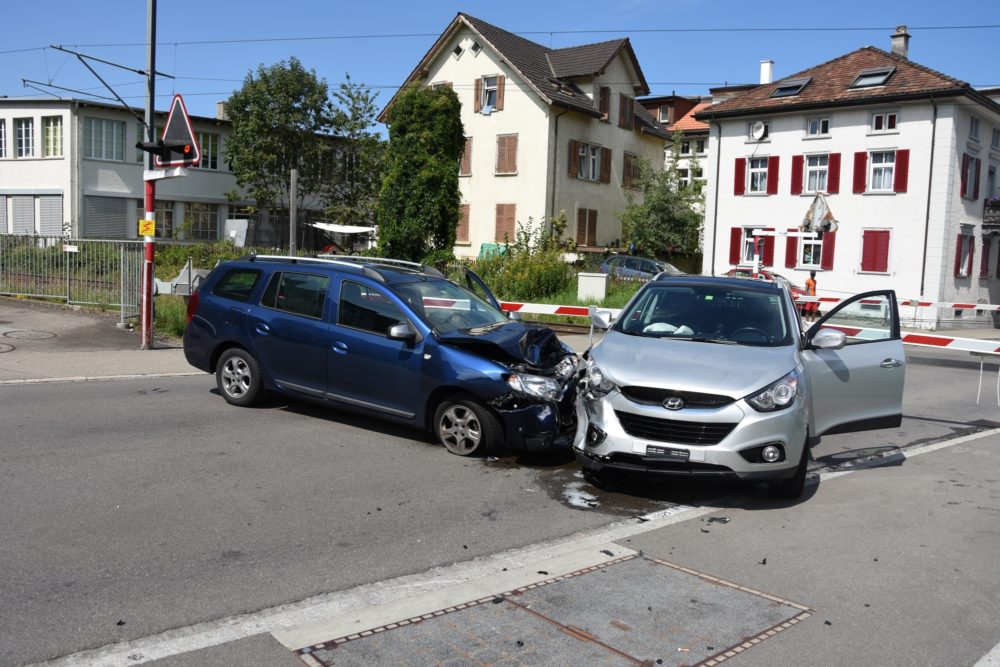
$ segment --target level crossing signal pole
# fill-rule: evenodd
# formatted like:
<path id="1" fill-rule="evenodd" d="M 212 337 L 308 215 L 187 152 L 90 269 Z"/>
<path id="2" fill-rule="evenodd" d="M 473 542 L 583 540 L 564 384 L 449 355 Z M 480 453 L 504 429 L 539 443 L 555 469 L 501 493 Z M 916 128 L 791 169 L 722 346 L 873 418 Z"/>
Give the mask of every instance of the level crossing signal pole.
<path id="1" fill-rule="evenodd" d="M 153 287 L 155 260 L 155 197 L 156 181 L 146 173 L 144 177 L 144 219 L 143 232 L 154 230 L 152 234 L 144 232 L 144 260 L 142 270 L 140 325 L 140 349 L 147 350 L 152 348 L 153 340 Z M 150 144 L 156 141 L 154 116 L 155 108 L 155 94 L 156 16 L 156 0 L 147 0 L 147 94 L 145 110 L 145 120 L 147 140 Z M 151 150 L 147 155 L 147 172 L 154 171 L 154 154 Z"/>

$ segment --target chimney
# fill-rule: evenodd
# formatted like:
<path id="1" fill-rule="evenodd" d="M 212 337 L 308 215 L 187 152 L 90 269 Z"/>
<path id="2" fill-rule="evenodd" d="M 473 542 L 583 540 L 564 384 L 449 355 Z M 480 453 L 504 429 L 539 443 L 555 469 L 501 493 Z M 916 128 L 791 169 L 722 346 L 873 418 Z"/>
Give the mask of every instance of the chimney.
<path id="1" fill-rule="evenodd" d="M 908 58 L 908 46 L 911 35 L 907 31 L 907 25 L 901 25 L 896 27 L 896 31 L 891 38 L 891 49 L 892 53 L 902 56 L 904 58 Z"/>
<path id="2" fill-rule="evenodd" d="M 774 60 L 762 60 L 760 63 L 760 85 L 773 83 L 773 70 Z"/>
<path id="3" fill-rule="evenodd" d="M 229 120 L 226 108 L 227 104 L 226 102 L 216 102 L 216 120 Z"/>

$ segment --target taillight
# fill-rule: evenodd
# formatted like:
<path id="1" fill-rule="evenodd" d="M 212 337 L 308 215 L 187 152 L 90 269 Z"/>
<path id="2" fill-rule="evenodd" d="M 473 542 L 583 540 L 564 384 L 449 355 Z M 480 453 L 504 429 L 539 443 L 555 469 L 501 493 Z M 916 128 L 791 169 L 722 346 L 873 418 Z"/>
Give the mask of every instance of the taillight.
<path id="1" fill-rule="evenodd" d="M 199 305 L 199 295 L 200 291 L 196 291 L 189 296 L 186 312 L 186 319 L 187 323 L 191 323 Z"/>

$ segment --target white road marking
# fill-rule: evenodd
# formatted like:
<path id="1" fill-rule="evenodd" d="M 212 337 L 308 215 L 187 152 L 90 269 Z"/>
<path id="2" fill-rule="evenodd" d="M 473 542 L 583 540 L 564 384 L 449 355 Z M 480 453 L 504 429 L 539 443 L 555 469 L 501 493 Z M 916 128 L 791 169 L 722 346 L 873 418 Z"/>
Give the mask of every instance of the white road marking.
<path id="1" fill-rule="evenodd" d="M 17 385 L 51 383 L 59 383 L 63 382 L 72 383 L 95 381 L 114 380 L 125 380 L 172 377 L 183 377 L 199 375 L 207 375 L 203 372 L 197 371 L 195 372 L 183 372 L 115 375 L 101 376 L 82 376 L 47 378 L 18 379 L 8 380 L 0 380 L 0 385 Z"/>

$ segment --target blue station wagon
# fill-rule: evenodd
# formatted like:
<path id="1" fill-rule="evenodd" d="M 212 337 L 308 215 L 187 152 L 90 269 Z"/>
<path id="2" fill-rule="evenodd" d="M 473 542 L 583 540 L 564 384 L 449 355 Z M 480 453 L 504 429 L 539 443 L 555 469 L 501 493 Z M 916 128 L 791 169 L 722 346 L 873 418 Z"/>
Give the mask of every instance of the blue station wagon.
<path id="1" fill-rule="evenodd" d="M 571 445 L 577 430 L 575 403 L 579 359 L 547 328 L 508 319 L 479 277 L 468 271 L 464 287 L 435 270 L 415 263 L 366 257 L 321 259 L 253 255 L 218 265 L 189 300 L 183 343 L 186 360 L 197 368 L 216 375 L 218 389 L 228 403 L 238 406 L 253 406 L 268 390 L 431 430 L 450 452 L 464 456 L 506 448 L 536 451 Z"/>

